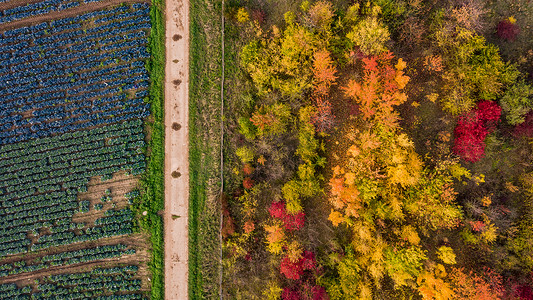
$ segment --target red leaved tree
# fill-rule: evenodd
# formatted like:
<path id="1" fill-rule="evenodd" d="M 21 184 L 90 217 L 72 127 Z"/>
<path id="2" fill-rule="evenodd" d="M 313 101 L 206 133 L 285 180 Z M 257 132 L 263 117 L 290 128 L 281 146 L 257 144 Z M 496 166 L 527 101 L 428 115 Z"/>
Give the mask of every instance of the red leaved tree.
<path id="1" fill-rule="evenodd" d="M 243 181 L 243 187 L 246 189 L 250 189 L 254 186 L 254 182 L 250 177 L 246 177 Z"/>
<path id="2" fill-rule="evenodd" d="M 223 197 L 222 202 L 223 222 L 222 230 L 222 234 L 223 238 L 226 238 L 234 234 L 235 230 L 235 226 L 233 218 L 232 219 L 228 206 L 227 202 Z"/>
<path id="3" fill-rule="evenodd" d="M 514 297 L 519 299 L 522 300 L 533 300 L 533 291 L 532 287 L 525 285 L 520 285 L 522 286 L 517 286 L 514 291 Z"/>
<path id="4" fill-rule="evenodd" d="M 302 275 L 304 270 L 302 265 L 301 260 L 300 260 L 296 262 L 292 262 L 288 256 L 286 256 L 282 259 L 280 267 L 280 271 L 285 277 L 289 279 L 296 280 L 300 279 L 301 275 Z"/>
<path id="5" fill-rule="evenodd" d="M 321 132 L 325 132 L 329 130 L 333 127 L 334 123 L 334 116 L 332 110 L 331 104 L 328 100 L 323 97 L 317 97 L 316 102 L 316 107 L 317 109 L 315 114 L 312 119 L 313 124 L 316 126 L 317 130 Z"/>
<path id="6" fill-rule="evenodd" d="M 321 286 L 315 285 L 308 282 L 306 282 L 302 285 L 301 289 L 300 294 L 303 300 L 329 300 L 329 298 L 327 294 L 325 289 Z"/>
<path id="7" fill-rule="evenodd" d="M 485 145 L 484 140 L 488 132 L 482 125 L 476 115 L 469 116 L 461 116 L 455 130 L 455 138 L 453 152 L 458 155 L 463 159 L 470 162 L 476 162 L 484 156 Z"/>
<path id="8" fill-rule="evenodd" d="M 290 288 L 284 288 L 282 294 L 282 300 L 300 300 L 302 299 L 298 291 Z"/>
<path id="9" fill-rule="evenodd" d="M 305 219 L 305 213 L 301 212 L 294 214 L 289 214 L 286 210 L 286 204 L 281 201 L 279 202 L 273 202 L 269 210 L 270 215 L 274 218 L 281 220 L 285 229 L 289 231 L 299 230 L 304 225 Z"/>
<path id="10" fill-rule="evenodd" d="M 533 137 L 533 111 L 531 111 L 526 115 L 525 120 L 523 123 L 517 125 L 514 129 L 514 135 L 519 137 L 522 136 L 529 137 L 529 138 Z"/>
<path id="11" fill-rule="evenodd" d="M 243 173 L 248 176 L 252 174 L 254 170 L 254 169 L 251 164 L 247 164 L 249 163 L 245 164 L 244 163 L 243 169 Z"/>
<path id="12" fill-rule="evenodd" d="M 482 125 L 490 131 L 494 130 L 496 125 L 500 118 L 502 109 L 498 104 L 492 101 L 482 101 L 477 104 L 477 112 L 479 120 L 484 123 Z"/>
<path id="13" fill-rule="evenodd" d="M 327 295 L 326 291 L 323 287 L 316 285 L 311 284 L 307 282 L 303 282 L 305 283 L 299 285 L 292 288 L 287 287 L 283 289 L 282 296 L 282 300 L 329 300 L 329 296 Z"/>
<path id="14" fill-rule="evenodd" d="M 497 28 L 497 36 L 501 38 L 508 41 L 514 41 L 520 32 L 520 29 L 517 24 L 512 22 L 508 19 L 506 19 L 499 22 Z"/>
<path id="15" fill-rule="evenodd" d="M 477 274 L 471 271 L 466 274 L 462 268 L 456 269 L 455 267 L 450 274 L 451 281 L 455 295 L 454 299 L 463 300 L 488 300 L 501 299 L 504 293 L 504 288 L 502 282 L 502 276 L 487 268 L 485 268 L 481 274 Z"/>
<path id="16" fill-rule="evenodd" d="M 455 134 L 455 138 L 453 152 L 458 155 L 464 160 L 472 162 L 476 162 L 484 156 L 485 146 L 484 140 L 494 129 L 501 116 L 501 107 L 494 102 L 490 101 L 482 101 L 477 104 L 477 108 L 467 114 L 460 117 L 454 132 Z"/>
<path id="17" fill-rule="evenodd" d="M 316 267 L 316 261 L 313 253 L 309 251 L 304 251 L 303 255 L 299 260 L 295 262 L 291 261 L 290 257 L 286 256 L 282 259 L 280 267 L 280 271 L 286 278 L 294 280 L 298 280 L 303 274 L 305 270 L 314 270 Z"/>
<path id="18" fill-rule="evenodd" d="M 272 125 L 273 124 L 275 120 L 275 116 L 273 114 L 269 113 L 261 114 L 260 112 L 256 111 L 255 111 L 250 119 L 251 122 L 257 127 L 262 130 L 264 130 L 268 127 Z"/>

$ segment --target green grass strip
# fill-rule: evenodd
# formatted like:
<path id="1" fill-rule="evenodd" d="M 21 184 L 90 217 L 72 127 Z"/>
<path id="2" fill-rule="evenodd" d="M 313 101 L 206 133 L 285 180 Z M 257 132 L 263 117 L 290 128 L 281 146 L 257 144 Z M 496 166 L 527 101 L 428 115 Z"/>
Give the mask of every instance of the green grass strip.
<path id="1" fill-rule="evenodd" d="M 211 0 L 199 0 L 190 2 L 190 28 L 189 103 L 189 176 L 190 184 L 189 213 L 189 299 L 217 299 L 219 295 L 219 220 L 220 204 L 215 195 L 220 191 L 220 113 L 221 101 L 220 97 L 222 56 L 220 52 L 221 46 L 221 1 Z"/>
<path id="2" fill-rule="evenodd" d="M 151 55 L 151 59 L 147 65 L 151 81 L 150 90 L 151 120 L 146 123 L 151 136 L 148 146 L 150 153 L 148 160 L 147 169 L 141 181 L 142 192 L 138 212 L 147 211 L 147 215 L 141 218 L 140 223 L 142 230 L 149 233 L 152 247 L 151 258 L 149 265 L 152 274 L 151 285 L 151 300 L 164 299 L 164 250 L 163 221 L 158 212 L 164 209 L 164 92 L 163 87 L 165 72 L 165 37 L 164 0 L 152 0 L 150 12 L 152 26 L 149 39 L 149 51 Z"/>

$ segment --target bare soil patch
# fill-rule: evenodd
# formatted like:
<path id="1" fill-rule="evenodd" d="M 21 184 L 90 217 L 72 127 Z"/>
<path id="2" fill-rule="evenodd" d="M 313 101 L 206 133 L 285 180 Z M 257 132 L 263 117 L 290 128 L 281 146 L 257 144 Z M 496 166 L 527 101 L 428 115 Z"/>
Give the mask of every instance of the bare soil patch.
<path id="1" fill-rule="evenodd" d="M 93 224 L 97 218 L 101 218 L 106 210 L 113 209 L 119 210 L 128 207 L 129 204 L 125 194 L 135 189 L 139 181 L 139 177 L 137 176 L 126 175 L 125 171 L 121 171 L 114 174 L 112 179 L 110 179 L 102 182 L 101 177 L 93 177 L 88 184 L 87 192 L 77 194 L 79 199 L 90 201 L 90 211 L 85 213 L 78 213 L 73 216 L 73 222 L 77 223 L 82 222 Z M 105 202 L 101 200 L 105 195 L 110 196 L 113 200 Z M 102 204 L 102 210 L 95 210 L 93 206 L 97 204 Z"/>

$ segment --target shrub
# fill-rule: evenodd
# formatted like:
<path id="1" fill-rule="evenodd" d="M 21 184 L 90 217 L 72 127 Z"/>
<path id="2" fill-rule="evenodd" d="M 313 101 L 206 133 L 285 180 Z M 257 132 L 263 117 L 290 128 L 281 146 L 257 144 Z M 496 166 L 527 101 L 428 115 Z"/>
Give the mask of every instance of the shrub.
<path id="1" fill-rule="evenodd" d="M 347 84 L 343 89 L 347 97 L 354 100 L 359 107 L 359 109 L 366 120 L 374 119 L 379 120 L 387 127 L 391 128 L 397 125 L 398 114 L 394 111 L 394 107 L 403 103 L 407 100 L 407 95 L 402 92 L 410 78 L 403 73 L 407 63 L 402 59 L 398 59 L 397 64 L 393 66 L 393 54 L 389 51 L 377 56 L 373 56 L 363 59 L 364 77 L 360 80 L 349 80 Z"/>
<path id="2" fill-rule="evenodd" d="M 248 234 L 254 231 L 255 227 L 255 225 L 253 221 L 249 220 L 244 223 L 243 229 L 246 234 Z"/>
<path id="3" fill-rule="evenodd" d="M 248 21 L 249 21 L 249 14 L 245 8 L 242 7 L 238 9 L 236 16 L 237 21 L 240 23 L 244 23 Z"/>
<path id="4" fill-rule="evenodd" d="M 504 88 L 514 83 L 519 75 L 518 71 L 515 66 L 507 63 L 502 60 L 497 47 L 487 43 L 483 37 L 465 29 L 459 28 L 453 31 L 442 30 L 436 33 L 436 41 L 440 48 L 445 65 L 441 95 L 441 102 L 445 110 L 455 115 L 463 114 L 475 107 L 477 99 L 495 100 L 500 97 Z"/>
<path id="5" fill-rule="evenodd" d="M 297 262 L 302 258 L 303 252 L 301 245 L 297 240 L 294 240 L 287 244 L 286 249 L 286 255 L 289 259 L 291 262 L 295 263 Z"/>
<path id="6" fill-rule="evenodd" d="M 511 18 L 500 21 L 497 26 L 497 34 L 499 38 L 509 41 L 514 41 L 520 32 L 520 29 L 516 23 L 515 24 L 514 18 Z"/>
<path id="7" fill-rule="evenodd" d="M 252 122 L 249 118 L 244 117 L 240 117 L 238 120 L 239 127 L 239 132 L 244 135 L 247 140 L 253 140 L 256 138 L 257 134 L 257 128 Z"/>
<path id="8" fill-rule="evenodd" d="M 269 281 L 267 289 L 261 294 L 265 297 L 262 299 L 269 300 L 279 300 L 282 295 L 283 290 L 279 287 L 279 283 L 276 281 Z"/>
<path id="9" fill-rule="evenodd" d="M 529 137 L 529 138 L 533 137 L 533 111 L 531 111 L 524 117 L 525 121 L 524 122 L 518 125 L 514 128 L 514 135 L 519 137 L 522 136 Z"/>
<path id="10" fill-rule="evenodd" d="M 417 281 L 418 291 L 422 298 L 423 299 L 454 299 L 454 293 L 447 282 L 442 279 L 437 273 L 441 272 L 444 267 L 440 264 L 435 268 L 434 272 L 422 271 L 417 277 Z"/>
<path id="11" fill-rule="evenodd" d="M 513 252 L 519 260 L 520 262 L 521 269 L 525 271 L 533 271 L 533 246 L 531 242 L 533 239 L 533 221 L 529 218 L 525 218 L 516 224 L 517 232 L 509 241 L 506 247 Z"/>
<path id="12" fill-rule="evenodd" d="M 254 170 L 254 169 L 251 164 L 248 163 L 243 166 L 243 173 L 248 176 L 252 174 Z"/>
<path id="13" fill-rule="evenodd" d="M 235 230 L 234 222 L 232 217 L 229 214 L 224 216 L 223 221 L 222 231 L 221 233 L 224 239 L 225 239 L 234 234 Z"/>
<path id="14" fill-rule="evenodd" d="M 250 120 L 257 129 L 257 134 L 261 137 L 265 135 L 274 135 L 281 134 L 285 133 L 289 124 L 291 117 L 291 110 L 289 105 L 282 103 L 276 103 L 269 106 L 263 106 L 254 112 Z"/>
<path id="15" fill-rule="evenodd" d="M 318 95 L 327 95 L 329 91 L 330 86 L 334 83 L 337 77 L 335 74 L 337 72 L 336 67 L 333 61 L 329 52 L 325 49 L 323 49 L 314 53 L 313 60 L 313 73 L 315 81 L 315 90 Z"/>
<path id="16" fill-rule="evenodd" d="M 476 0 L 471 0 L 467 1 L 462 1 L 460 6 L 451 8 L 450 14 L 450 18 L 455 22 L 461 26 L 469 30 L 478 32 L 482 31 L 485 26 L 484 17 L 488 12 L 484 1 Z"/>
<path id="17" fill-rule="evenodd" d="M 366 55 L 376 55 L 386 51 L 387 49 L 384 43 L 389 42 L 390 34 L 387 28 L 379 21 L 377 17 L 371 16 L 364 19 L 355 25 L 352 30 L 347 34 L 347 38 Z"/>
<path id="18" fill-rule="evenodd" d="M 388 274 L 391 278 L 396 286 L 408 285 L 407 284 L 409 280 L 414 280 L 420 272 L 423 266 L 423 262 L 427 259 L 425 251 L 417 247 L 412 247 L 408 248 L 400 249 L 395 248 L 386 250 L 384 255 L 385 259 L 385 268 Z"/>
<path id="19" fill-rule="evenodd" d="M 292 214 L 298 213 L 302 211 L 301 201 L 300 197 L 302 188 L 298 181 L 293 179 L 285 183 L 282 189 L 283 196 L 287 203 L 287 210 Z"/>
<path id="20" fill-rule="evenodd" d="M 238 148 L 236 151 L 237 156 L 240 158 L 243 163 L 247 163 L 253 160 L 254 156 L 254 151 L 250 147 L 245 146 Z"/>
<path id="21" fill-rule="evenodd" d="M 332 23 L 334 15 L 332 5 L 330 2 L 320 1 L 311 6 L 308 12 L 309 17 L 311 24 L 315 27 L 319 29 L 328 29 Z"/>
<path id="22" fill-rule="evenodd" d="M 246 189 L 250 189 L 254 186 L 254 182 L 251 178 L 247 177 L 243 180 L 243 187 Z"/>
<path id="23" fill-rule="evenodd" d="M 526 114 L 533 108 L 533 100 L 529 97 L 533 95 L 533 87 L 523 81 L 520 81 L 512 86 L 504 93 L 503 97 L 499 101 L 505 114 L 505 118 L 510 125 L 516 125 L 524 122 Z"/>
<path id="24" fill-rule="evenodd" d="M 295 13 L 291 11 L 287 11 L 284 15 L 285 23 L 286 21 L 287 25 L 291 25 L 295 22 L 296 18 L 296 17 Z"/>

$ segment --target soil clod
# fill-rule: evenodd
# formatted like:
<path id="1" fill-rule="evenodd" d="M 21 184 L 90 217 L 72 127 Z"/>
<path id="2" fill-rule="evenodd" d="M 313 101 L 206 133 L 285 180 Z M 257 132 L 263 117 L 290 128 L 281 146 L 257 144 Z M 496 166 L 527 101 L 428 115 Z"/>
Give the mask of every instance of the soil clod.
<path id="1" fill-rule="evenodd" d="M 172 129 L 177 131 L 178 130 L 182 129 L 181 128 L 181 125 L 178 123 L 174 122 L 172 125 Z"/>

